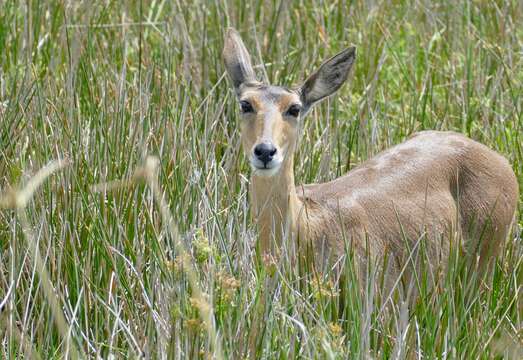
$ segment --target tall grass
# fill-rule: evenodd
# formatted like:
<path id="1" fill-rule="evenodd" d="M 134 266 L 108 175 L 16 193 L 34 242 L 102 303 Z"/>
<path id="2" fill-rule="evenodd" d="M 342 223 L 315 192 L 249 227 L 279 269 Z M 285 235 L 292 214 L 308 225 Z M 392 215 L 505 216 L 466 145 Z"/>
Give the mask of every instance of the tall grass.
<path id="1" fill-rule="evenodd" d="M 0 211 L 0 356 L 6 358 L 118 357 L 205 358 L 222 356 L 226 358 L 462 358 L 523 357 L 523 304 L 522 299 L 523 255 L 521 214 L 502 255 L 486 279 L 477 279 L 455 253 L 447 274 L 442 274 L 435 287 L 426 286 L 430 272 L 419 274 L 419 300 L 405 305 L 396 296 L 389 310 L 379 307 L 381 293 L 360 296 L 350 275 L 342 285 L 316 274 L 304 274 L 286 262 L 258 261 L 253 252 L 256 234 L 248 213 L 248 166 L 240 150 L 236 101 L 225 77 L 221 57 L 225 27 L 234 26 L 241 32 L 258 66 L 260 77 L 279 84 L 296 85 L 325 58 L 349 45 L 357 46 L 357 59 L 349 84 L 313 112 L 304 123 L 296 170 L 298 182 L 319 182 L 335 178 L 376 153 L 423 129 L 458 130 L 507 156 L 522 184 L 523 174 L 523 5 L 518 1 L 293 1 L 173 1 L 81 2 L 0 0 L 0 187 L 7 196 L 19 196 L 34 174 L 54 159 L 67 160 L 68 166 L 50 176 L 24 205 Z M 157 182 L 139 182 L 134 176 L 151 154 L 161 159 Z M 185 260 L 195 265 L 193 275 L 202 293 L 192 290 Z M 190 258 L 182 257 L 178 241 L 190 250 Z M 171 216 L 180 236 L 169 230 Z"/>

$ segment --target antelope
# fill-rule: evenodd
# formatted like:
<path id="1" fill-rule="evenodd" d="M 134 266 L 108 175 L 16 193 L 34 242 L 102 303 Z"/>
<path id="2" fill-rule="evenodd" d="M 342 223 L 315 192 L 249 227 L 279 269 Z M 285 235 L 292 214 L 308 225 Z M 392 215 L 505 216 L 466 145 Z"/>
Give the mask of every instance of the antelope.
<path id="1" fill-rule="evenodd" d="M 452 235 L 458 235 L 463 249 L 481 262 L 496 255 L 507 236 L 514 218 L 518 197 L 518 185 L 514 172 L 506 159 L 486 146 L 455 132 L 423 131 L 415 134 L 406 141 L 382 152 L 351 170 L 346 175 L 325 183 L 295 186 L 293 163 L 302 121 L 315 104 L 335 93 L 346 81 L 356 54 L 355 47 L 350 47 L 325 61 L 301 86 L 295 89 L 265 84 L 257 80 L 249 54 L 238 32 L 229 28 L 225 37 L 223 55 L 225 66 L 240 105 L 241 113 L 241 143 L 252 169 L 250 184 L 251 212 L 257 224 L 259 235 L 259 248 L 263 254 L 276 254 L 284 241 L 297 241 L 311 246 L 316 257 L 326 260 L 345 255 L 347 239 L 356 257 L 364 263 L 371 257 L 378 259 L 388 252 L 398 261 L 389 263 L 390 271 L 399 272 L 398 267 L 406 258 L 416 241 L 424 241 L 429 253 L 445 262 Z"/>

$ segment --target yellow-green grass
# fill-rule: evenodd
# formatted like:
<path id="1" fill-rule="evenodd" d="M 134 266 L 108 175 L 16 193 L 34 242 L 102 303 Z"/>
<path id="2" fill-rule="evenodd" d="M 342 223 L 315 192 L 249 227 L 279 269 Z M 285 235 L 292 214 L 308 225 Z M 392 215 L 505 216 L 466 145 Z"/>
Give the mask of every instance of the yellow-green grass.
<path id="1" fill-rule="evenodd" d="M 86 2 L 0 0 L 0 183 L 4 208 L 0 212 L 0 302 L 5 303 L 0 316 L 0 358 L 128 357 L 185 358 L 459 358 L 523 358 L 523 250 L 520 215 L 501 256 L 486 279 L 477 279 L 455 249 L 447 274 L 440 274 L 431 287 L 433 272 L 418 274 L 418 300 L 404 305 L 396 293 L 389 308 L 382 308 L 378 295 L 358 293 L 348 264 L 344 283 L 337 285 L 285 263 L 265 264 L 253 254 L 256 232 L 249 218 L 248 185 L 249 167 L 241 152 L 238 129 L 238 106 L 225 76 L 221 53 L 226 27 L 236 26 L 250 49 L 262 79 L 289 86 L 298 85 L 324 58 L 354 44 L 358 55 L 350 80 L 337 95 L 317 107 L 304 122 L 296 169 L 298 183 L 319 182 L 335 178 L 380 151 L 423 129 L 457 130 L 504 154 L 523 183 L 523 4 L 519 1 L 237 1 L 92 1 Z M 13 209 L 13 200 L 39 170 L 58 158 L 63 161 L 28 201 Z M 160 158 L 158 178 L 148 172 L 149 154 Z M 190 258 L 180 257 L 179 240 L 189 249 Z"/>

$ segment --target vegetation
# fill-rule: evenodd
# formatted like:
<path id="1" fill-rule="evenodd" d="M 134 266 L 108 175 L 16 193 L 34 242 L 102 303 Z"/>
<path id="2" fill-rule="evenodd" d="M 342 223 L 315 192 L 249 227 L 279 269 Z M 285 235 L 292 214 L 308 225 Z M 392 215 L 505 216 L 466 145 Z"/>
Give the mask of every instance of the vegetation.
<path id="1" fill-rule="evenodd" d="M 248 215 L 248 166 L 241 151 L 238 130 L 238 106 L 224 73 L 221 52 L 226 26 L 236 26 L 250 48 L 261 77 L 278 84 L 298 85 L 323 59 L 352 44 L 357 46 L 357 59 L 349 82 L 337 95 L 316 108 L 304 122 L 296 170 L 298 182 L 320 182 L 335 178 L 382 150 L 425 128 L 460 131 L 507 156 L 522 184 L 523 174 L 523 4 L 519 1 L 304 1 L 93 1 L 85 2 L 4 0 L 0 2 L 0 186 L 2 190 L 0 219 L 0 352 L 2 358 L 134 357 L 191 358 L 523 358 L 523 254 L 521 210 L 515 229 L 491 272 L 482 280 L 463 261 L 459 249 L 455 250 L 447 273 L 417 273 L 419 297 L 414 303 L 403 302 L 397 292 L 386 307 L 380 306 L 382 293 L 357 293 L 349 261 L 344 282 L 337 284 L 330 278 L 287 263 L 257 258 L 254 251 L 256 233 Z"/>

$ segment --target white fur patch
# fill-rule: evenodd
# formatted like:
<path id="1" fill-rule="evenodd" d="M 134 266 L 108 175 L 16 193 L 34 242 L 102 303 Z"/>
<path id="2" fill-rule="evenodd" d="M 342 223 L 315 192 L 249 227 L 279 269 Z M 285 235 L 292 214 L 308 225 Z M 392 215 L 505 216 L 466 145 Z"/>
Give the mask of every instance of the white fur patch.
<path id="1" fill-rule="evenodd" d="M 281 167 L 282 166 L 271 167 L 273 168 L 267 169 L 260 169 L 253 166 L 251 166 L 253 170 L 253 174 L 254 176 L 267 177 L 272 177 L 276 175 L 279 171 Z"/>

